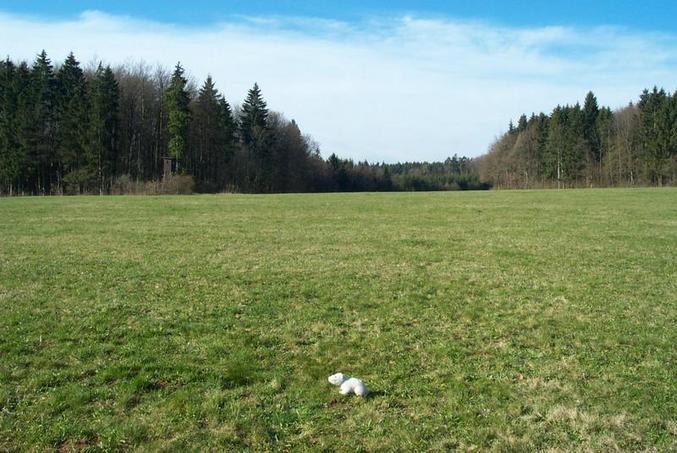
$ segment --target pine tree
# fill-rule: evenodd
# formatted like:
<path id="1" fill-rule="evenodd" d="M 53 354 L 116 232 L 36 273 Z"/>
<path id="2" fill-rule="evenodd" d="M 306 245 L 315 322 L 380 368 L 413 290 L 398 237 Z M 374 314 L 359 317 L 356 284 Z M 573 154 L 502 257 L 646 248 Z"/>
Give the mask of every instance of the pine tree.
<path id="1" fill-rule="evenodd" d="M 524 114 L 522 114 L 519 119 L 518 122 L 517 132 L 522 132 L 526 131 L 528 122 L 527 120 L 527 116 Z"/>
<path id="2" fill-rule="evenodd" d="M 33 115 L 33 82 L 31 70 L 26 62 L 22 62 L 16 67 L 13 79 L 13 99 L 15 103 L 13 107 L 15 114 L 11 122 L 11 136 L 14 142 L 14 147 L 15 155 L 19 164 L 19 170 L 16 182 L 16 193 L 34 192 L 34 188 L 30 185 L 31 177 L 35 172 L 36 164 L 29 160 L 29 156 L 27 143 L 29 142 L 28 137 L 33 125 L 32 121 Z"/>
<path id="3" fill-rule="evenodd" d="M 577 181 L 580 177 L 585 164 L 586 145 L 584 133 L 584 124 L 585 118 L 584 113 L 578 103 L 573 107 L 568 107 L 568 111 L 566 117 L 566 138 L 564 142 L 562 161 L 562 169 L 564 178 L 571 182 Z"/>
<path id="4" fill-rule="evenodd" d="M 235 137 L 238 127 L 238 126 L 234 117 L 232 109 L 229 103 L 228 103 L 223 95 L 221 95 L 219 102 L 221 109 L 222 120 L 225 126 L 225 138 L 229 148 L 227 151 L 227 157 L 232 157 L 233 150 Z"/>
<path id="5" fill-rule="evenodd" d="M 256 138 L 259 133 L 267 127 L 268 112 L 266 102 L 263 100 L 259 86 L 255 83 L 254 87 L 249 90 L 247 97 L 242 107 L 240 118 L 240 132 L 242 140 L 246 145 L 250 145 Z"/>
<path id="6" fill-rule="evenodd" d="M 537 134 L 537 164 L 536 162 L 537 174 L 535 177 L 543 177 L 544 168 L 545 168 L 544 162 L 548 138 L 549 126 L 550 119 L 545 113 L 540 113 L 536 120 Z"/>
<path id="7" fill-rule="evenodd" d="M 645 90 L 641 96 L 639 104 L 640 136 L 640 142 L 643 148 L 643 155 L 649 178 L 655 184 L 662 185 L 669 163 L 671 138 L 673 129 L 670 119 L 671 102 L 664 89 L 658 90 L 655 86 L 652 92 Z"/>
<path id="8" fill-rule="evenodd" d="M 247 151 L 250 164 L 247 169 L 246 182 L 248 189 L 260 192 L 270 191 L 270 186 L 272 178 L 272 160 L 270 154 L 270 149 L 268 123 L 268 111 L 266 103 L 263 98 L 258 83 L 250 90 L 242 108 L 240 115 L 240 138 Z"/>
<path id="9" fill-rule="evenodd" d="M 672 160 L 672 182 L 677 181 L 677 91 L 675 91 L 672 96 L 671 111 L 672 131 L 670 143 L 670 157 Z"/>
<path id="10" fill-rule="evenodd" d="M 57 73 L 57 88 L 56 107 L 57 125 L 56 136 L 57 158 L 60 164 L 60 172 L 63 176 L 63 183 L 80 193 L 86 188 L 87 184 L 95 179 L 96 173 L 96 163 L 93 156 L 87 154 L 88 128 L 87 124 L 89 117 L 88 113 L 87 84 L 82 70 L 79 63 L 71 52 Z"/>
<path id="11" fill-rule="evenodd" d="M 602 160 L 600 138 L 598 127 L 599 108 L 596 98 L 592 92 L 588 92 L 585 99 L 583 110 L 583 132 L 585 141 L 589 151 L 589 159 L 593 165 L 599 166 Z"/>
<path id="12" fill-rule="evenodd" d="M 612 151 L 614 135 L 614 114 L 608 106 L 600 109 L 596 121 L 596 125 L 599 141 L 599 167 L 598 172 L 599 182 L 603 184 L 608 184 L 608 181 L 605 181 L 603 174 L 605 165 L 608 158 Z"/>
<path id="13" fill-rule="evenodd" d="M 217 185 L 219 189 L 225 189 L 228 184 L 232 184 L 233 180 L 233 176 L 230 168 L 236 148 L 235 137 L 237 127 L 231 107 L 222 94 L 219 99 L 221 132 L 219 136 L 221 141 L 217 149 L 218 157 L 217 161 L 220 162 L 216 176 Z"/>
<path id="14" fill-rule="evenodd" d="M 95 164 L 95 172 L 100 194 L 109 190 L 114 178 L 119 175 L 121 163 L 118 145 L 119 123 L 119 108 L 120 96 L 119 87 L 112 70 L 109 65 L 103 68 L 100 63 L 90 85 L 90 118 L 88 132 L 88 153 Z"/>
<path id="15" fill-rule="evenodd" d="M 196 178 L 203 191 L 214 191 L 224 189 L 227 183 L 227 167 L 233 153 L 233 137 L 234 127 L 231 109 L 224 97 L 217 90 L 210 75 L 200 90 L 194 108 L 194 113 L 192 119 L 193 140 L 194 146 L 191 147 L 189 169 Z"/>
<path id="16" fill-rule="evenodd" d="M 673 183 L 677 180 L 677 91 L 671 96 L 669 105 L 670 117 L 669 122 L 671 126 L 669 145 L 669 156 L 671 167 L 671 176 Z"/>
<path id="17" fill-rule="evenodd" d="M 15 148 L 12 143 L 13 127 L 12 120 L 16 115 L 16 109 L 13 105 L 13 89 L 15 68 L 13 63 L 8 59 L 5 61 L 0 61 L 0 194 L 4 191 L 10 194 L 12 185 L 18 175 L 19 165 L 14 154 Z"/>
<path id="18" fill-rule="evenodd" d="M 20 138 L 22 149 L 28 161 L 28 167 L 27 184 L 32 192 L 38 194 L 49 194 L 55 185 L 59 184 L 58 163 L 55 146 L 55 116 L 56 80 L 51 62 L 44 49 L 38 56 L 31 69 L 31 82 L 30 87 L 22 101 L 21 107 L 25 116 L 22 120 Z"/>
<path id="19" fill-rule="evenodd" d="M 11 195 L 13 192 L 19 175 L 21 163 L 19 159 L 18 146 L 16 139 L 17 94 L 15 89 L 17 76 L 17 71 L 15 65 L 8 59 L 5 61 L 0 61 L 0 193 L 5 192 Z"/>
<path id="20" fill-rule="evenodd" d="M 190 96 L 187 90 L 187 80 L 184 76 L 184 70 L 179 62 L 177 63 L 168 88 L 165 93 L 165 106 L 167 114 L 167 127 L 169 136 L 168 151 L 169 156 L 176 159 L 177 167 L 183 166 L 181 164 L 186 154 L 188 141 L 188 134 L 190 123 Z"/>

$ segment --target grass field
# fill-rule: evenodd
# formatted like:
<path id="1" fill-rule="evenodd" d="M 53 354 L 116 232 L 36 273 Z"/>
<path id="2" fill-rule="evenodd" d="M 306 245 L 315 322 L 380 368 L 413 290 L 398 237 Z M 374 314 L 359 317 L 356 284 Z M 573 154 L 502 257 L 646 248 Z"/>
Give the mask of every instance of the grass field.
<path id="1" fill-rule="evenodd" d="M 247 450 L 544 450 L 677 450 L 677 189 L 504 192 L 151 197 L 0 198 L 0 450 L 84 449 Z M 369 399 L 342 397 L 325 379 L 336 370 L 364 378 L 374 392 Z"/>

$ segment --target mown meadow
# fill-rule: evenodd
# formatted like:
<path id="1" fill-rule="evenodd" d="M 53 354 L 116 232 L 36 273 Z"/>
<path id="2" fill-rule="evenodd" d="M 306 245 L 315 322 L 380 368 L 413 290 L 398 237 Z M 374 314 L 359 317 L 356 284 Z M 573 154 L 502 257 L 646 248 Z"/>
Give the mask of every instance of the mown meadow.
<path id="1" fill-rule="evenodd" d="M 427 193 L 0 198 L 0 450 L 289 450 L 324 451 L 467 450 L 525 451 L 540 450 L 677 450 L 677 189 L 610 189 L 598 190 Z M 325 379 L 337 370 L 363 378 L 373 391 L 369 398 L 342 397 Z"/>

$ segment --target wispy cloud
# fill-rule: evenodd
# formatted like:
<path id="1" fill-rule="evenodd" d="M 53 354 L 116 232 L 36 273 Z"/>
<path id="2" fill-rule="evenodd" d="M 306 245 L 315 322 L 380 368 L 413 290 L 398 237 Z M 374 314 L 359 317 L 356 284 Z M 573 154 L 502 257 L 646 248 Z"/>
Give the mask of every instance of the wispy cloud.
<path id="1" fill-rule="evenodd" d="M 325 154 L 333 152 L 358 159 L 395 161 L 442 159 L 452 154 L 480 155 L 511 119 L 523 112 L 549 111 L 555 104 L 577 102 L 590 88 L 597 93 L 601 103 L 617 107 L 635 99 L 642 89 L 656 84 L 675 90 L 677 67 L 677 35 L 640 32 L 611 27 L 582 28 L 566 27 L 514 28 L 485 23 L 414 17 L 376 18 L 355 24 L 310 18 L 268 17 L 240 17 L 204 28 L 185 27 L 89 11 L 72 20 L 49 20 L 0 13 L 0 40 L 2 51 L 17 59 L 30 59 L 44 47 L 53 59 L 60 60 L 72 49 L 83 62 L 99 57 L 112 64 L 139 59 L 171 67 L 179 59 L 197 80 L 211 73 L 231 101 L 237 104 L 255 80 L 259 82 L 271 107 L 294 118 L 319 141 Z"/>

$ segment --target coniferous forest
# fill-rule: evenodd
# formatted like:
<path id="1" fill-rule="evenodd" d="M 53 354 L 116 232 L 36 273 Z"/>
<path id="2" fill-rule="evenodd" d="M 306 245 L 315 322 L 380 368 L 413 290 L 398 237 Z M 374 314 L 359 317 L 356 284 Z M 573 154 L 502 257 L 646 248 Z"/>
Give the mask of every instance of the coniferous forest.
<path id="1" fill-rule="evenodd" d="M 311 137 L 302 133 L 297 123 L 268 108 L 258 85 L 254 84 L 241 106 L 233 108 L 215 87 L 215 81 L 209 76 L 198 89 L 187 79 L 179 63 L 172 72 L 142 64 L 84 69 L 72 53 L 56 68 L 43 50 L 32 64 L 7 60 L 0 62 L 0 194 L 83 194 L 178 192 L 214 192 L 229 191 L 254 193 L 344 191 L 433 190 L 485 188 L 471 169 L 471 159 L 452 157 L 445 163 L 432 165 L 416 163 L 392 165 L 355 162 L 332 155 L 326 160 L 321 157 L 318 146 Z"/>
<path id="2" fill-rule="evenodd" d="M 587 94 L 583 107 L 576 105 L 557 106 L 550 115 L 543 114 L 520 117 L 517 126 L 510 123 L 508 131 L 493 144 L 488 153 L 476 160 L 480 178 L 500 188 L 561 187 L 597 187 L 647 185 L 662 186 L 677 183 L 677 93 L 671 94 L 662 89 L 655 88 L 641 93 L 638 103 L 613 111 L 607 107 L 599 107 L 593 92 Z"/>
<path id="3" fill-rule="evenodd" d="M 454 190 L 504 188 L 663 185 L 677 183 L 677 96 L 655 88 L 642 94 L 639 102 L 617 111 L 598 106 L 595 95 L 588 93 L 583 106 L 557 106 L 550 115 L 523 115 L 482 157 L 471 159 L 455 155 L 442 162 L 411 162 L 394 164 L 357 162 L 332 155 L 325 160 L 311 137 L 302 133 L 298 123 L 268 109 L 260 88 L 255 83 L 241 106 L 231 107 L 210 76 L 198 88 L 188 80 L 180 63 L 171 71 L 141 63 L 115 67 L 106 66 L 84 69 L 72 53 L 59 65 L 54 65 L 43 50 L 32 63 L 0 61 L 0 194 L 56 194 L 162 192 L 216 192 L 227 191 L 256 193 L 295 192 L 422 190 Z"/>

